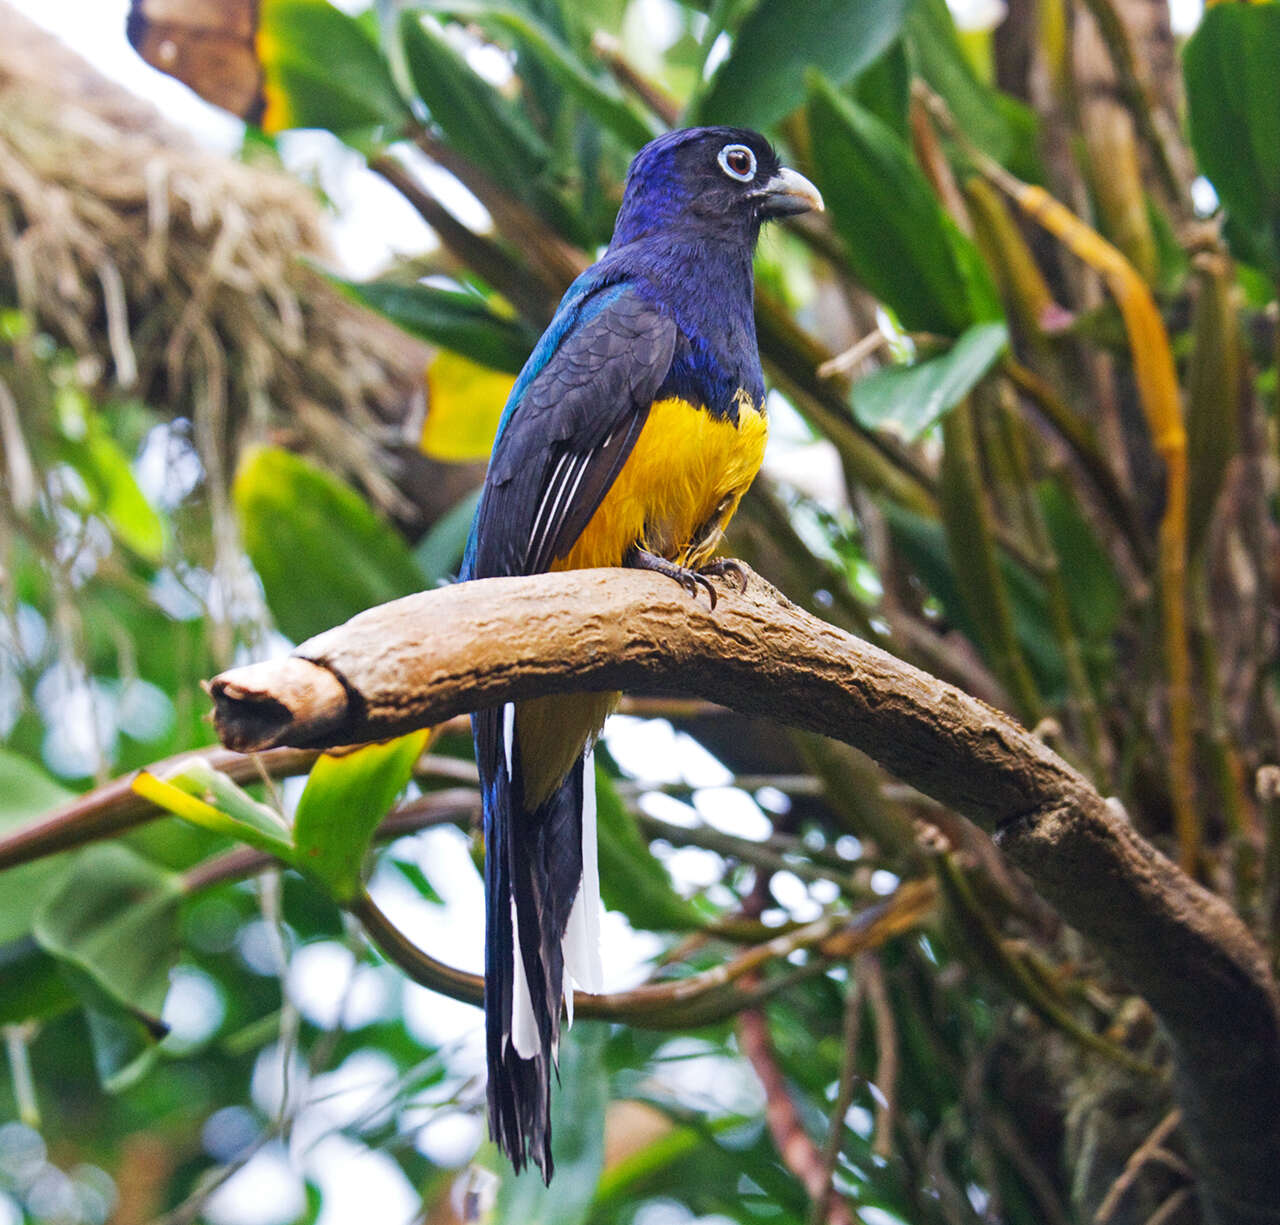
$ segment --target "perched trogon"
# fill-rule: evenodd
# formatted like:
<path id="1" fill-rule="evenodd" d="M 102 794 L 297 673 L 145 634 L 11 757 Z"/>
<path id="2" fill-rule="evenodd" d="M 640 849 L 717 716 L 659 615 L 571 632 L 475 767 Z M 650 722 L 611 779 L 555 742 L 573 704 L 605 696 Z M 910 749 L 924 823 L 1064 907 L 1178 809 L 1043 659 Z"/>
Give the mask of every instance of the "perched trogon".
<path id="1" fill-rule="evenodd" d="M 783 166 L 764 137 L 742 128 L 708 127 L 673 131 L 644 146 L 630 167 L 612 241 L 603 257 L 574 281 L 513 387 L 502 418 L 465 558 L 462 578 L 471 579 L 589 567 L 634 566 L 670 575 L 696 594 L 706 575 L 725 570 L 710 556 L 762 461 L 767 433 L 763 380 L 753 316 L 753 254 L 762 221 L 822 208 L 820 194 L 805 177 Z M 549 1182 L 552 1172 L 549 1109 L 550 1075 L 558 1050 L 562 996 L 571 1010 L 573 986 L 600 991 L 594 777 L 590 748 L 618 694 L 552 695 L 474 714 L 475 751 L 483 790 L 487 910 L 485 995 L 490 1133 L 519 1170 L 531 1159 Z"/>

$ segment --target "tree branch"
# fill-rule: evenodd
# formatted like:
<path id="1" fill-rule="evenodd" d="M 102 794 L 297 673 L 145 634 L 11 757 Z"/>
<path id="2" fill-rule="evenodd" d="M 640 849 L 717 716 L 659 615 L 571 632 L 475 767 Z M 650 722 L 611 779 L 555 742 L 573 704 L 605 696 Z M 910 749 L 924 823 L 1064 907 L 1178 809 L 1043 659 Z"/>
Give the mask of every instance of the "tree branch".
<path id="1" fill-rule="evenodd" d="M 854 744 L 914 787 L 995 832 L 999 844 L 1067 921 L 1087 936 L 1158 1013 L 1176 1049 L 1178 1099 L 1198 1153 L 1201 1178 L 1220 1222 L 1273 1221 L 1280 1198 L 1280 999 L 1263 953 L 1228 905 L 1183 874 L 1135 832 L 1120 809 L 1029 733 L 984 704 L 799 609 L 754 574 L 744 594 L 722 583 L 715 612 L 661 577 L 629 571 L 593 570 L 458 584 L 380 606 L 303 644 L 287 659 L 234 669 L 211 682 L 216 727 L 225 744 L 244 750 L 284 745 L 314 747 L 388 737 L 471 710 L 555 692 L 619 689 L 698 696 Z"/>

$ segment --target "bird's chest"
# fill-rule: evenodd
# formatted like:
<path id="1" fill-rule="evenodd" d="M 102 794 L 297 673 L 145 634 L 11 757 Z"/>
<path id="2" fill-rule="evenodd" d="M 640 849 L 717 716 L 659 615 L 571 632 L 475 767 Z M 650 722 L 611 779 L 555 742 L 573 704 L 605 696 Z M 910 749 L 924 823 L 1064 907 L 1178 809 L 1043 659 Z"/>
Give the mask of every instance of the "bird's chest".
<path id="1" fill-rule="evenodd" d="M 699 565 L 709 557 L 721 534 L 762 463 L 768 433 L 762 398 L 742 389 L 731 414 L 717 414 L 676 394 L 656 401 L 628 459 L 583 534 L 558 569 L 618 565 L 626 551 L 637 543 L 657 554 L 687 565 Z"/>

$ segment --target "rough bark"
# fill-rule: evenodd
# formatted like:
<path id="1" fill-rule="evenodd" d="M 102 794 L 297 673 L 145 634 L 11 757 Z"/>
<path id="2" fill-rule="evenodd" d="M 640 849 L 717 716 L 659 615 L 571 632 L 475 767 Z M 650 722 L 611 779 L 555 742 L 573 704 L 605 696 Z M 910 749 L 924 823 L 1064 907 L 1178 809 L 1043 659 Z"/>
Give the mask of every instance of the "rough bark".
<path id="1" fill-rule="evenodd" d="M 390 736 L 474 709 L 551 692 L 624 688 L 706 697 L 736 710 L 821 733 L 862 749 L 903 780 L 996 833 L 998 843 L 1067 921 L 1087 936 L 1162 1019 L 1176 1052 L 1178 1095 L 1196 1151 L 1210 1219 L 1226 1223 L 1275 1221 L 1280 1203 L 1280 998 L 1262 951 L 1227 904 L 1189 879 L 1135 832 L 1120 809 L 1027 731 L 983 703 L 794 606 L 755 575 L 743 593 L 724 583 L 714 612 L 663 578 L 628 571 L 597 570 L 466 583 L 417 595 L 373 609 L 301 645 L 290 658 L 233 669 L 211 682 L 216 726 L 226 745 L 244 750 L 283 745 L 314 747 Z"/>

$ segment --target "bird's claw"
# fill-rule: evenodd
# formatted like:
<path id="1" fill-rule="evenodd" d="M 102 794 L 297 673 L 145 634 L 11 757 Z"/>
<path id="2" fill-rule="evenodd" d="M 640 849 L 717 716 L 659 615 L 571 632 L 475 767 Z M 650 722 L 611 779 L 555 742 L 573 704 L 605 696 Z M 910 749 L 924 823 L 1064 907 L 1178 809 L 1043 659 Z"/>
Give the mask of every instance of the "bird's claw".
<path id="1" fill-rule="evenodd" d="M 624 560 L 624 565 L 666 575 L 678 582 L 691 598 L 697 600 L 700 587 L 706 591 L 711 611 L 715 610 L 717 602 L 717 592 L 708 575 L 718 576 L 734 573 L 738 579 L 741 588 L 745 588 L 745 574 L 741 566 L 730 559 L 720 559 L 699 570 L 683 566 L 637 547 L 631 550 Z"/>
<path id="2" fill-rule="evenodd" d="M 747 590 L 748 582 L 747 571 L 743 564 L 734 558 L 714 558 L 700 569 L 700 573 L 717 577 L 732 578 L 741 594 Z"/>

